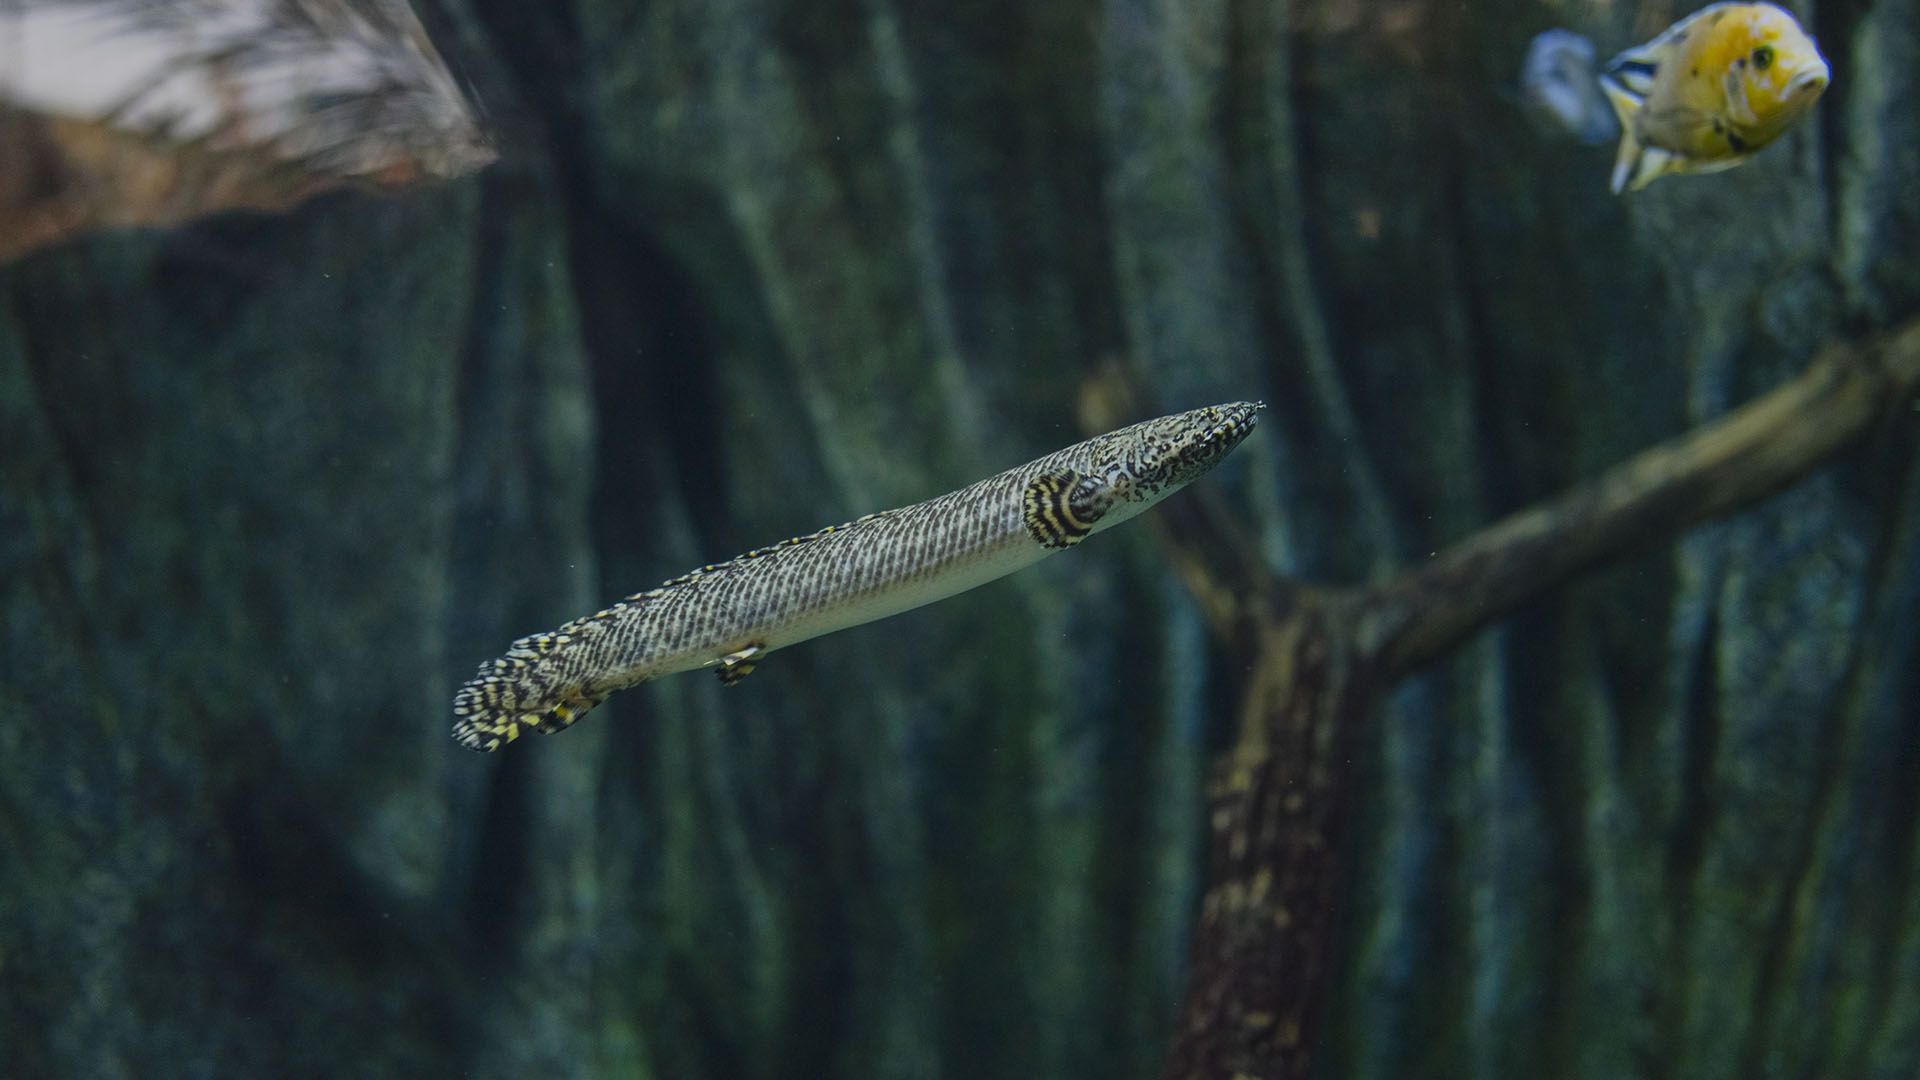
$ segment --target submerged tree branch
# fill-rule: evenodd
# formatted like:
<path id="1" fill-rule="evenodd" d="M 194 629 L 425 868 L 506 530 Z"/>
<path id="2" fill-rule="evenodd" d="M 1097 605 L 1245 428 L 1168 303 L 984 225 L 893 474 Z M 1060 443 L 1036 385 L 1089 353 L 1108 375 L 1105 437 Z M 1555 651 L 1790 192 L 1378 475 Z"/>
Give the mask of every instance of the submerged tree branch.
<path id="1" fill-rule="evenodd" d="M 1391 679 L 1450 650 L 1462 638 L 1536 594 L 1603 560 L 1665 541 L 1686 527 L 1733 511 L 1798 480 L 1912 396 L 1920 385 L 1920 322 L 1864 344 L 1836 344 L 1823 351 L 1800 376 L 1717 421 L 1644 452 L 1558 498 L 1513 515 L 1453 545 L 1429 563 L 1366 592 L 1361 647 L 1381 662 L 1382 676 Z"/>
<path id="2" fill-rule="evenodd" d="M 1345 826 L 1352 797 L 1352 749 L 1379 701 L 1408 671 L 1443 656 L 1466 637 L 1528 600 L 1607 560 L 1669 541 L 1691 525 L 1738 510 L 1810 473 L 1920 393 L 1920 320 L 1863 343 L 1837 343 L 1820 354 L 1799 377 L 1715 422 L 1650 449 L 1562 496 L 1504 519 L 1456 543 L 1430 562 L 1373 586 L 1323 590 L 1271 575 L 1218 502 L 1201 490 L 1172 501 L 1155 516 L 1182 576 L 1233 656 L 1247 660 L 1236 744 L 1218 763 L 1209 789 L 1211 842 L 1206 889 L 1192 940 L 1190 980 L 1166 1075 L 1184 1079 L 1308 1077 L 1328 974 L 1334 910 L 1341 896 Z M 1083 398 L 1082 419 L 1110 420 L 1116 403 L 1134 399 L 1124 379 L 1110 376 Z"/>

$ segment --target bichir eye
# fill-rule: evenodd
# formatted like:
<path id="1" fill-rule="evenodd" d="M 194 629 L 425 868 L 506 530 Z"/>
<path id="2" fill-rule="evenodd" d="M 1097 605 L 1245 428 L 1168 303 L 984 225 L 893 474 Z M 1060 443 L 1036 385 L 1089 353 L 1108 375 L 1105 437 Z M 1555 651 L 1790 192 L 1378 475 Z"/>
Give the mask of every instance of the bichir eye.
<path id="1" fill-rule="evenodd" d="M 1751 57 L 1753 63 L 1756 68 L 1763 71 L 1769 68 L 1775 58 L 1775 49 L 1770 45 L 1762 45 L 1752 50 Z"/>

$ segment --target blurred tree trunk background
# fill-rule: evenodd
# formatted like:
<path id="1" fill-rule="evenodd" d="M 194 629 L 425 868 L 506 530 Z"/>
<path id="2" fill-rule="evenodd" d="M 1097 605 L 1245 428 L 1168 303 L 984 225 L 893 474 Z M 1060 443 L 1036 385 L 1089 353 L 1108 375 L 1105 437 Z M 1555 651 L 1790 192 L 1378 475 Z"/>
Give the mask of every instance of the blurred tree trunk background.
<path id="1" fill-rule="evenodd" d="M 495 130 L 501 161 L 475 177 L 399 197 L 329 194 L 294 211 L 74 239 L 0 271 L 0 1041 L 19 1076 L 377 1075 L 912 1078 L 1156 1076 L 1171 1043 L 1205 860 L 1205 777 L 1253 673 L 1220 648 L 1148 529 L 1119 530 L 1063 559 L 930 609 L 782 653 L 739 688 L 687 676 L 620 696 L 564 737 L 471 756 L 447 738 L 451 688 L 508 641 L 742 548 L 941 492 L 1075 439 L 1078 388 L 1116 359 L 1152 389 L 1142 413 L 1249 396 L 1273 403 L 1259 432 L 1207 486 L 1235 510 L 1274 571 L 1328 584 L 1371 581 L 1790 378 L 1824 340 L 1890 325 L 1920 308 L 1920 15 L 1913 0 L 1822 3 L 1809 20 L 1837 75 L 1813 122 L 1739 171 L 1608 197 L 1610 151 L 1544 143 L 1522 122 L 1512 78 L 1532 33 L 1564 24 L 1617 48 L 1679 15 L 1668 4 L 1070 0 L 952 5 L 802 0 L 450 0 L 419 12 Z M 1400 689 L 1353 750 L 1358 778 L 1318 1061 L 1326 1076 L 1911 1076 L 1920 1066 L 1920 489 L 1918 414 L 1900 408 L 1877 434 L 1783 496 L 1539 599 Z"/>

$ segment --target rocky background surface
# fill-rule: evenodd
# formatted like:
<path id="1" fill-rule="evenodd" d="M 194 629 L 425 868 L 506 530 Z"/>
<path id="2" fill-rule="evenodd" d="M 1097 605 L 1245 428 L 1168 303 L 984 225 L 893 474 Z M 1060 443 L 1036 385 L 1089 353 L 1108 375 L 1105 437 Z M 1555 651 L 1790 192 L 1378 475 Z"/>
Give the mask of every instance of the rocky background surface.
<path id="1" fill-rule="evenodd" d="M 1078 388 L 1104 363 L 1131 365 L 1166 410 L 1248 396 L 1273 402 L 1259 432 L 1217 476 L 1285 571 L 1326 582 L 1376 576 L 1774 385 L 1830 337 L 1885 325 L 1920 308 L 1920 53 L 1914 0 L 1822 2 L 1810 22 L 1837 74 L 1816 120 L 1742 170 L 1608 197 L 1610 151 L 1546 143 L 1523 122 L 1512 77 L 1534 31 L 1566 24 L 1612 51 L 1681 14 L 1667 4 L 1313 0 L 991 0 L 956 6 L 849 0 L 457 1 L 421 11 L 495 131 L 502 160 L 475 178 L 397 198 L 331 194 L 286 215 L 231 214 L 179 230 L 94 234 L 0 270 L 0 1039 L 9 1075 L 111 1077 L 318 1075 L 983 1078 L 1154 1076 L 1169 1039 L 1202 855 L 1201 780 L 1242 673 L 1223 669 L 1145 528 L 946 603 L 780 654 L 739 688 L 687 676 L 618 697 L 565 737 L 473 756 L 447 739 L 451 689 L 510 640 L 739 549 L 943 491 L 1074 440 Z M 1370 734 L 1326 1076 L 1911 1076 L 1920 1066 L 1920 414 L 1898 413 L 1877 438 L 1763 507 L 1545 598 L 1400 694 Z"/>

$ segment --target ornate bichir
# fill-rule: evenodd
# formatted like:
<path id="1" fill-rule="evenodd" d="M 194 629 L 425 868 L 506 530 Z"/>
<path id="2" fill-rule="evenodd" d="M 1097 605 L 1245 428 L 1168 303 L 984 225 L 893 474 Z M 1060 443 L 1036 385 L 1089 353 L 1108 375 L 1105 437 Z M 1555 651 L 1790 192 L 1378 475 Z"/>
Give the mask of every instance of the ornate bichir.
<path id="1" fill-rule="evenodd" d="M 1101 435 L 934 499 L 830 527 L 695 570 L 547 633 L 516 640 L 503 657 L 485 663 L 454 698 L 454 738 L 469 748 L 490 752 L 528 730 L 549 734 L 569 726 L 615 691 L 680 671 L 710 666 L 730 686 L 745 678 L 770 653 L 785 646 L 918 607 L 1012 573 L 1135 515 L 1212 468 L 1251 431 L 1261 404 L 1240 402 L 1174 414 Z"/>

